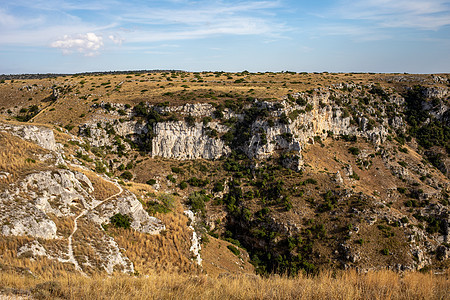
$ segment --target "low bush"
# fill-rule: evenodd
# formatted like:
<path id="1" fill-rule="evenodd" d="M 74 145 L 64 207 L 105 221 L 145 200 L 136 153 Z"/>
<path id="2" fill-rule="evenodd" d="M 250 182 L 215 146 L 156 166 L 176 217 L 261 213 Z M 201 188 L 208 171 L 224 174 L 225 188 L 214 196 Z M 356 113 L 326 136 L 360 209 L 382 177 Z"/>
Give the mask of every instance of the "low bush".
<path id="1" fill-rule="evenodd" d="M 116 214 L 110 218 L 110 223 L 117 228 L 120 228 L 129 229 L 131 225 L 132 219 L 130 216 L 121 214 L 122 213 L 118 213 Z"/>

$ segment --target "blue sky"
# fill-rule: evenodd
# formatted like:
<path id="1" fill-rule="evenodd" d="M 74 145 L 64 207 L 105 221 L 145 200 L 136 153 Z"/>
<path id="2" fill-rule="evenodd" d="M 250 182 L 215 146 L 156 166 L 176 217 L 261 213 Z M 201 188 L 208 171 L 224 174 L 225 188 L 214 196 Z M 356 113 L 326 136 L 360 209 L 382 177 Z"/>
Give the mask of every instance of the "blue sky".
<path id="1" fill-rule="evenodd" d="M 389 72 L 428 73 L 450 72 L 450 1 L 436 0 L 364 0 L 306 1 L 278 0 L 274 1 L 226 0 L 195 1 L 181 0 L 158 1 L 130 0 L 126 1 L 112 0 L 89 1 L 75 0 L 2 0 L 0 4 L 0 74 L 61 72 L 66 73 L 93 71 L 153 69 L 180 69 L 190 71 L 268 71 Z"/>

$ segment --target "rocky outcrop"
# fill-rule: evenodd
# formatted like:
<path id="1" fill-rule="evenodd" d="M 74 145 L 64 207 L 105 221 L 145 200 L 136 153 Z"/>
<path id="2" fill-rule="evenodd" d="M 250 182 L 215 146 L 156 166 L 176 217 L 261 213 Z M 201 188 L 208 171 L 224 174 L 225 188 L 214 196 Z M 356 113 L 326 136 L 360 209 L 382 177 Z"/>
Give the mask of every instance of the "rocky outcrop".
<path id="1" fill-rule="evenodd" d="M 381 124 L 377 126 L 369 119 L 361 113 L 351 122 L 352 117 L 335 103 L 335 96 L 327 88 L 311 94 L 301 93 L 292 95 L 281 102 L 256 101 L 247 104 L 236 111 L 232 111 L 228 108 L 221 109 L 221 118 L 217 120 L 214 106 L 206 103 L 196 103 L 179 106 L 146 106 L 146 110 L 153 110 L 156 114 L 165 115 L 190 116 L 192 121 L 161 121 L 148 124 L 145 119 L 139 122 L 134 120 L 101 120 L 97 123 L 91 122 L 80 126 L 80 134 L 86 138 L 92 146 L 101 147 L 110 147 L 114 152 L 119 143 L 118 138 L 147 145 L 144 151 L 149 151 L 153 157 L 157 156 L 182 160 L 203 158 L 208 159 L 217 159 L 231 152 L 230 139 L 226 143 L 221 136 L 230 131 L 236 136 L 244 134 L 243 129 L 249 135 L 244 142 L 232 146 L 241 148 L 249 157 L 259 159 L 270 157 L 275 153 L 295 152 L 301 159 L 301 151 L 304 145 L 313 143 L 330 135 L 353 135 L 363 137 L 378 145 L 382 143 L 387 135 L 387 131 Z M 256 109 L 266 112 L 262 115 L 252 119 L 251 123 L 247 123 L 236 132 L 234 128 L 243 122 L 248 122 L 248 112 Z M 200 123 L 196 121 L 207 116 L 212 121 Z M 393 121 L 397 127 L 402 125 L 402 120 L 397 119 Z M 295 100 L 303 98 L 308 107 L 299 103 Z M 293 164 L 293 169 L 301 168 L 301 162 Z M 127 151 L 130 147 L 127 143 L 122 143 Z M 344 88 L 357 88 L 352 85 Z M 397 103 L 404 99 L 396 99 Z"/>
<path id="2" fill-rule="evenodd" d="M 93 147 L 101 147 L 108 146 L 113 147 L 117 143 L 115 137 L 116 135 L 124 138 L 128 138 L 134 142 L 139 142 L 139 136 L 144 135 L 149 131 L 145 123 L 136 121 L 129 121 L 121 122 L 110 120 L 102 120 L 95 123 L 90 122 L 79 126 L 79 134 L 87 140 Z M 129 148 L 127 144 L 125 144 Z"/>
<path id="3" fill-rule="evenodd" d="M 53 151 L 57 151 L 59 147 L 58 146 L 55 141 L 54 132 L 50 129 L 45 127 L 41 127 L 30 125 L 20 125 L 4 124 L 0 124 L 0 131 L 6 131 L 25 140 L 33 142 L 45 149 Z"/>
<path id="4" fill-rule="evenodd" d="M 162 114 L 167 113 L 178 113 L 182 115 L 189 115 L 195 117 L 212 116 L 213 114 L 214 109 L 212 105 L 211 104 L 203 103 L 188 103 L 182 106 L 155 106 L 154 109 L 158 112 Z"/>
<path id="5" fill-rule="evenodd" d="M 152 156 L 159 156 L 167 158 L 186 159 L 195 159 L 199 158 L 212 159 L 216 159 L 230 152 L 230 148 L 220 139 L 214 137 L 210 137 L 205 134 L 205 129 L 201 123 L 196 123 L 192 127 L 182 120 L 177 122 L 163 122 L 155 124 L 154 129 L 155 136 L 152 141 Z"/>
<path id="6" fill-rule="evenodd" d="M 63 161 L 62 150 L 55 142 L 53 131 L 47 128 L 35 126 L 1 124 L 0 129 L 8 132 L 18 137 L 35 143 L 43 148 L 49 150 L 44 159 L 48 156 L 53 158 L 58 157 L 57 161 L 64 163 L 64 168 L 38 171 L 22 177 L 17 181 L 10 183 L 0 194 L 0 234 L 4 236 L 23 236 L 32 237 L 37 239 L 19 247 L 17 255 L 21 257 L 34 258 L 41 256 L 64 263 L 74 264 L 75 269 L 83 273 L 99 269 L 111 274 L 115 271 L 134 273 L 133 263 L 124 255 L 115 240 L 106 233 L 100 225 L 108 223 L 114 214 L 119 213 L 130 216 L 132 220 L 131 227 L 135 230 L 149 234 L 158 234 L 166 227 L 159 219 L 149 216 L 135 195 L 121 187 L 107 178 L 101 179 L 118 186 L 118 192 L 105 199 L 98 199 L 94 196 L 95 186 L 86 175 L 81 172 L 67 169 L 66 165 L 70 165 Z M 115 129 L 119 134 L 138 133 L 147 130 L 145 126 L 129 122 Z M 76 234 L 79 220 L 83 220 L 83 226 L 93 226 L 92 230 L 97 231 L 95 240 L 89 237 L 82 238 Z M 89 254 L 81 257 L 74 254 L 74 249 L 79 249 L 80 245 L 90 248 Z M 8 180 L 12 175 L 6 172 L 1 172 L 0 180 L 4 181 Z M 59 247 L 54 247 L 55 242 Z M 61 246 L 67 243 L 67 247 Z"/>
<path id="7" fill-rule="evenodd" d="M 191 244 L 190 251 L 193 257 L 197 264 L 197 265 L 202 266 L 202 259 L 200 254 L 201 252 L 201 238 L 197 233 L 192 225 L 188 226 L 193 232 L 191 240 Z M 191 210 L 187 210 L 183 212 L 189 219 L 191 223 L 191 224 L 195 224 L 196 220 L 195 214 Z"/>
<path id="8" fill-rule="evenodd" d="M 30 198 L 35 199 L 35 203 L 36 207 L 46 213 L 52 213 L 59 217 L 72 215 L 71 210 L 71 206 L 75 206 L 77 201 L 81 203 L 85 208 L 93 207 L 100 202 L 92 197 L 89 193 L 93 193 L 94 189 L 89 179 L 82 173 L 74 171 L 64 170 L 56 171 L 45 171 L 29 175 L 20 183 L 20 187 L 15 193 L 28 194 Z"/>
<path id="9" fill-rule="evenodd" d="M 53 239 L 58 238 L 57 233 L 57 226 L 47 214 L 52 214 L 58 217 L 66 217 L 75 215 L 73 210 L 79 208 L 80 203 L 83 207 L 92 207 L 101 202 L 94 199 L 89 193 L 93 191 L 93 185 L 83 173 L 66 170 L 59 170 L 57 171 L 44 171 L 30 174 L 23 179 L 20 183 L 12 185 L 0 195 L 0 224 L 2 227 L 2 234 L 6 236 L 29 236 L 47 239 Z"/>
<path id="10" fill-rule="evenodd" d="M 125 190 L 114 202 L 106 202 L 100 205 L 86 215 L 88 218 L 98 224 L 104 224 L 109 223 L 111 217 L 118 213 L 130 216 L 132 220 L 131 227 L 135 230 L 145 233 L 152 234 L 158 234 L 165 229 L 165 225 L 158 219 L 149 215 L 144 209 L 142 205 L 136 197 L 135 195 Z"/>
<path id="11" fill-rule="evenodd" d="M 440 98 L 442 99 L 446 97 L 449 93 L 447 88 L 437 87 L 428 87 L 430 88 L 425 88 L 423 91 L 424 96 L 427 98 Z"/>
<path id="12" fill-rule="evenodd" d="M 53 239 L 58 238 L 56 234 L 57 230 L 56 224 L 40 211 L 28 206 L 23 207 L 28 210 L 24 212 L 19 212 L 15 213 L 13 218 L 11 218 L 11 214 L 2 214 L 6 211 L 0 211 L 2 215 L 2 220 L 0 220 L 3 224 L 2 227 L 1 234 L 5 236 L 32 236 L 38 238 L 49 239 Z"/>
<path id="13" fill-rule="evenodd" d="M 107 271 L 105 273 L 111 274 L 115 271 L 120 271 L 124 273 L 128 273 L 132 274 L 135 272 L 133 263 L 124 255 L 116 242 L 113 238 L 107 235 L 103 235 L 100 241 L 96 241 L 102 244 L 102 249 L 94 249 L 95 252 L 98 258 L 97 260 L 101 264 L 97 267 L 101 270 Z M 81 264 L 85 267 L 92 267 L 92 263 L 88 260 Z"/>

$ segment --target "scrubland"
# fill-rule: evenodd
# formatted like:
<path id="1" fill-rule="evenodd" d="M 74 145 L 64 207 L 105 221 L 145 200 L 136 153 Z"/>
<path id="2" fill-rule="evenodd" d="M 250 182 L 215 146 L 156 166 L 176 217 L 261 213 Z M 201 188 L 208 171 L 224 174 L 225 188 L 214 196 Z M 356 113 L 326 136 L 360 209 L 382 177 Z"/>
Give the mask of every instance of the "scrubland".
<path id="1" fill-rule="evenodd" d="M 73 299 L 445 299 L 449 299 L 449 272 L 439 275 L 434 275 L 430 273 L 407 273 L 401 274 L 386 270 L 358 274 L 355 270 L 336 272 L 325 272 L 313 277 L 299 275 L 296 279 L 280 276 L 271 276 L 264 278 L 252 275 L 237 276 L 228 274 L 224 274 L 215 278 L 204 275 L 195 275 L 163 273 L 156 273 L 146 276 L 139 277 L 123 275 L 108 277 L 97 275 L 87 277 L 65 274 L 58 277 L 50 277 L 34 278 L 30 276 L 21 276 L 5 273 L 0 273 L 0 280 L 4 295 L 19 294 L 23 296 L 27 295 L 41 299 L 52 299 L 56 298 Z"/>

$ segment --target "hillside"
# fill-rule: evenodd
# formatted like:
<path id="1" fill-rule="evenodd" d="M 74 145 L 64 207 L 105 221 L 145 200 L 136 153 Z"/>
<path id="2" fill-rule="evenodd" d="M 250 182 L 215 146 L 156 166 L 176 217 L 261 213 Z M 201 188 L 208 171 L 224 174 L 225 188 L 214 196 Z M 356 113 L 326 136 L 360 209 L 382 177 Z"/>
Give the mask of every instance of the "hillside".
<path id="1" fill-rule="evenodd" d="M 162 72 L 155 72 L 70 75 L 44 78 L 5 79 L 0 82 L 0 268 L 4 272 L 30 272 L 36 275 L 72 272 L 85 274 L 112 273 L 150 274 L 161 272 L 217 275 L 226 273 L 269 274 L 316 274 L 322 270 L 355 269 L 361 272 L 384 269 L 399 271 L 432 270 L 445 273 L 449 266 L 450 120 L 449 115 L 450 75 L 297 73 Z"/>

